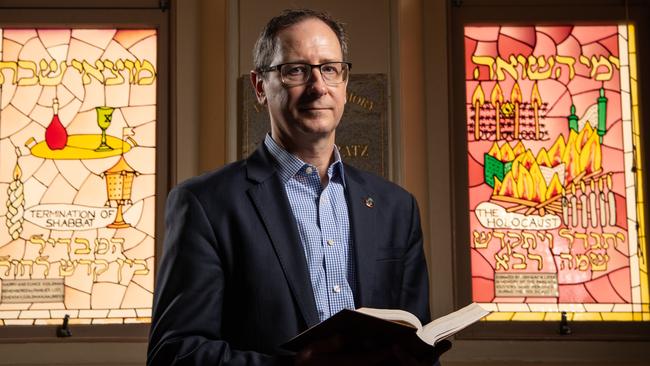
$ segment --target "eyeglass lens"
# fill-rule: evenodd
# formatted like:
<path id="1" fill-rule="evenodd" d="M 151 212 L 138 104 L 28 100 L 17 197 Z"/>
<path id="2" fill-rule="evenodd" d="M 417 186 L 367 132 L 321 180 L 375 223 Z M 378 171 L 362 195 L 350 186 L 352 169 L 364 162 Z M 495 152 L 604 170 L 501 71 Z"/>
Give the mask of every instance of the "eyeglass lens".
<path id="1" fill-rule="evenodd" d="M 332 62 L 319 65 L 314 65 L 299 63 L 284 64 L 280 69 L 283 82 L 287 84 L 299 84 L 306 83 L 310 78 L 313 67 L 318 67 L 323 78 L 328 84 L 338 84 L 346 81 L 348 76 L 349 69 L 347 64 L 343 62 Z"/>

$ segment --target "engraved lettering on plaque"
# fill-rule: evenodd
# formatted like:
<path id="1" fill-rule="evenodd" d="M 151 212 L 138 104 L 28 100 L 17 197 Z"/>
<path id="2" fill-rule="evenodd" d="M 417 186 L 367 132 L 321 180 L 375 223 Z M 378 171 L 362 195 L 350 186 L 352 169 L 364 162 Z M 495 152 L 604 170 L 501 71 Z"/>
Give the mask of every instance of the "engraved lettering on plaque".
<path id="1" fill-rule="evenodd" d="M 555 297 L 559 296 L 558 289 L 557 273 L 495 273 L 495 295 L 498 297 Z"/>
<path id="2" fill-rule="evenodd" d="M 1 290 L 1 298 L 0 303 L 42 303 L 63 302 L 64 298 L 64 279 L 27 279 L 25 280 L 2 280 Z"/>

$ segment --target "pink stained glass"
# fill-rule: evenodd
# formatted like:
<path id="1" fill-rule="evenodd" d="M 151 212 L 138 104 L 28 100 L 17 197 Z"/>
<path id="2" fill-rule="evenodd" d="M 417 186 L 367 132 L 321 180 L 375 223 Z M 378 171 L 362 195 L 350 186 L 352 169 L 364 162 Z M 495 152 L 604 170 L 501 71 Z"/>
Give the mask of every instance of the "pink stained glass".
<path id="1" fill-rule="evenodd" d="M 0 29 L 0 54 L 3 67 L 0 71 L 0 201 L 0 325 L 59 324 L 64 315 L 70 315 L 72 324 L 147 323 L 151 317 L 155 239 L 156 174 L 157 34 L 155 29 L 120 30 L 114 29 Z"/>
<path id="2" fill-rule="evenodd" d="M 636 228 L 629 228 L 629 220 L 637 224 L 636 202 L 643 196 L 633 188 L 635 178 L 626 155 L 633 153 L 630 80 L 630 67 L 634 45 L 627 45 L 628 25 L 584 26 L 532 26 L 469 26 L 465 28 L 465 54 L 470 238 L 473 299 L 500 313 L 502 303 L 508 312 L 533 312 L 534 304 L 589 313 L 603 311 L 588 304 L 615 305 L 631 313 L 648 313 L 640 306 L 647 303 L 647 271 L 638 264 L 646 255 L 640 250 Z M 596 314 L 586 320 L 603 319 Z"/>

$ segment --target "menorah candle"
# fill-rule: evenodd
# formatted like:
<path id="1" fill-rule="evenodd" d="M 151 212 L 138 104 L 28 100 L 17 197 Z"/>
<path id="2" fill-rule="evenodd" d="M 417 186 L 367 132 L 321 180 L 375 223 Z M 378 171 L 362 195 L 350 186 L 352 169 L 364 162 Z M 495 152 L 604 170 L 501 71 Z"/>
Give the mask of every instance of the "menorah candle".
<path id="1" fill-rule="evenodd" d="M 475 110 L 475 120 L 474 133 L 475 141 L 478 141 L 480 138 L 480 108 L 484 103 L 484 93 L 481 86 L 480 81 L 473 94 L 472 100 Z"/>
<path id="2" fill-rule="evenodd" d="M 569 224 L 569 214 L 568 201 L 567 197 L 563 194 L 561 202 L 562 204 L 562 216 L 564 224 L 568 226 Z"/>
<path id="3" fill-rule="evenodd" d="M 612 182 L 611 173 L 607 175 L 608 198 L 609 212 L 609 225 L 611 226 L 615 226 L 616 224 L 616 207 L 615 196 L 612 190 Z"/>
<path id="4" fill-rule="evenodd" d="M 600 214 L 600 225 L 604 227 L 607 223 L 607 213 L 606 200 L 606 196 L 604 192 L 604 182 L 603 184 L 604 177 L 601 177 L 598 181 L 598 190 Z"/>
<path id="5" fill-rule="evenodd" d="M 514 135 L 514 139 L 519 139 L 520 108 L 520 104 L 522 100 L 521 89 L 516 81 L 511 92 L 511 102 L 514 103 L 515 108 L 514 113 L 515 113 L 514 118 L 514 129 L 513 133 Z"/>
<path id="6" fill-rule="evenodd" d="M 586 188 L 583 180 L 580 182 L 581 186 L 581 193 L 580 197 L 581 209 L 581 226 L 585 229 L 588 225 L 588 215 L 587 209 L 588 211 L 587 201 Z"/>
<path id="7" fill-rule="evenodd" d="M 541 106 L 542 102 L 540 93 L 539 93 L 537 81 L 536 81 L 533 86 L 531 94 L 531 104 L 533 105 L 534 113 L 535 138 L 535 140 L 539 140 L 539 133 L 540 135 L 539 126 L 539 107 Z"/>
<path id="8" fill-rule="evenodd" d="M 496 140 L 501 140 L 500 121 L 500 109 L 503 102 L 503 97 L 501 89 L 498 82 L 497 82 L 494 87 L 491 94 L 491 103 L 495 109 L 496 131 Z"/>
<path id="9" fill-rule="evenodd" d="M 597 221 L 596 200 L 596 196 L 594 184 L 594 180 L 592 179 L 590 183 L 589 204 L 590 204 L 589 208 L 590 220 L 591 225 L 593 228 L 597 227 Z"/>

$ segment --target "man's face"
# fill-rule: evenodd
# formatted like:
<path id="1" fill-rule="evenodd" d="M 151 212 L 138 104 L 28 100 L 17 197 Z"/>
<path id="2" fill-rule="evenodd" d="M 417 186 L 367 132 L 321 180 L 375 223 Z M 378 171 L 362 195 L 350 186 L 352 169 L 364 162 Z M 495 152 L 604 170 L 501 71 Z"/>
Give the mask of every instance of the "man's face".
<path id="1" fill-rule="evenodd" d="M 326 84 L 318 68 L 313 68 L 310 80 L 304 85 L 293 86 L 283 85 L 279 70 L 266 73 L 266 78 L 257 82 L 256 87 L 260 101 L 268 103 L 273 137 L 286 147 L 299 145 L 326 138 L 334 139 L 334 132 L 341 118 L 346 100 L 346 83 L 331 85 Z M 311 64 L 320 64 L 332 61 L 343 61 L 340 44 L 334 32 L 324 23 L 317 19 L 307 19 L 277 33 L 278 45 L 272 65 L 296 62 Z"/>

